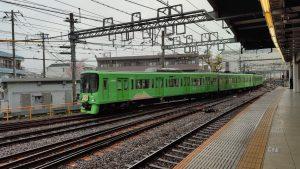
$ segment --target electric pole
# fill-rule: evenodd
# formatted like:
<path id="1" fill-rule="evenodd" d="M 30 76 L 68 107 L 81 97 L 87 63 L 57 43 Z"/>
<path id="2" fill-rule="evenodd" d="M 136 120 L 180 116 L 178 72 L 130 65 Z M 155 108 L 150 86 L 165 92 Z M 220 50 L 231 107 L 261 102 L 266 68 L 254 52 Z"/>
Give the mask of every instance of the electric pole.
<path id="1" fill-rule="evenodd" d="M 3 18 L 9 17 L 11 22 L 12 38 L 12 47 L 13 63 L 13 76 L 15 79 L 16 75 L 16 56 L 15 52 L 16 54 L 15 49 L 15 22 L 14 24 L 15 20 L 15 14 L 19 13 L 20 12 L 15 12 L 12 10 L 9 12 L 4 12 L 6 15 L 7 16 Z"/>
<path id="2" fill-rule="evenodd" d="M 15 49 L 15 38 L 14 23 L 14 12 L 15 11 L 11 10 L 11 14 L 12 30 L 12 46 L 13 62 L 13 76 L 15 79 L 16 75 L 16 64 Z"/>
<path id="3" fill-rule="evenodd" d="M 74 18 L 73 12 L 72 14 L 71 12 L 69 18 L 65 19 L 67 20 L 65 21 L 70 23 L 70 32 L 69 37 L 71 52 L 71 60 L 72 78 L 72 87 L 73 103 L 76 102 L 77 98 L 76 83 L 76 37 L 74 33 L 75 29 L 75 28 L 74 24 L 77 23 L 77 19 L 76 21 Z"/>
<path id="4" fill-rule="evenodd" d="M 161 43 L 162 47 L 161 46 L 162 49 L 162 54 L 160 60 L 162 69 L 163 68 L 165 67 L 165 32 L 163 29 L 162 33 L 162 37 L 161 35 L 162 41 L 162 45 Z"/>
<path id="5" fill-rule="evenodd" d="M 46 64 L 45 59 L 46 61 L 45 52 L 45 39 L 49 38 L 48 37 L 48 34 L 42 33 L 38 34 L 40 35 L 42 39 L 42 43 L 43 57 L 43 74 L 42 74 L 44 79 L 45 77 L 46 79 Z"/>

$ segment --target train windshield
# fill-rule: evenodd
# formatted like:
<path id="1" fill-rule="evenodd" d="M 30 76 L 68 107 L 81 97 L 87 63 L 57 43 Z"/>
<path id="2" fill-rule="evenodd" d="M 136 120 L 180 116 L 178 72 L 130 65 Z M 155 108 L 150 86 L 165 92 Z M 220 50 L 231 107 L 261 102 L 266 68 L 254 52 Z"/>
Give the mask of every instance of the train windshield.
<path id="1" fill-rule="evenodd" d="M 82 74 L 81 77 L 81 92 L 84 93 L 94 93 L 98 91 L 99 81 L 99 79 L 98 74 Z"/>

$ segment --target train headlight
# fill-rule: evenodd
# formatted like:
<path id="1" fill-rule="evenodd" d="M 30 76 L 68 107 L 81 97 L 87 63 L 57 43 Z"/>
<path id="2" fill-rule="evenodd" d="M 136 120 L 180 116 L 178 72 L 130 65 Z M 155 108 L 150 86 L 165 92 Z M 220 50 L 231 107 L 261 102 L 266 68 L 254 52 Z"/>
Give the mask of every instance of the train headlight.
<path id="1" fill-rule="evenodd" d="M 88 95 L 83 95 L 82 100 L 84 102 L 88 101 L 89 98 Z"/>

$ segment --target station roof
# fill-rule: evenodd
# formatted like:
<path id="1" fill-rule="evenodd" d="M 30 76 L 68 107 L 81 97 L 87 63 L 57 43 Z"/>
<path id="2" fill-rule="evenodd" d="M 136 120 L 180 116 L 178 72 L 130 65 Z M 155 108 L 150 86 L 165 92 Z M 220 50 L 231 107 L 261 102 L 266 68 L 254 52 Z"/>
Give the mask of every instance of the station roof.
<path id="1" fill-rule="evenodd" d="M 286 61 L 291 61 L 293 57 L 293 56 L 300 53 L 300 0 L 268 0 L 270 1 L 270 5 L 273 23 L 274 24 L 277 41 L 280 48 Z"/>
<path id="2" fill-rule="evenodd" d="M 247 50 L 256 49 L 279 47 L 285 60 L 289 62 L 295 54 L 300 52 L 300 0 L 270 0 L 264 1 L 270 4 L 270 12 L 272 16 L 271 21 L 274 25 L 275 35 L 271 36 L 272 31 L 270 31 L 264 15 L 264 12 L 261 5 L 260 0 L 208 0 L 208 1 L 214 9 L 216 19 L 220 20 L 224 20 L 235 35 L 237 41 L 241 42 L 242 46 Z M 276 37 L 275 44 L 274 46 L 274 38 Z"/>
<path id="3" fill-rule="evenodd" d="M 273 48 L 274 45 L 270 36 L 269 32 L 263 13 L 259 0 L 208 0 L 208 1 L 214 9 L 217 20 L 224 20 L 235 35 L 236 38 L 242 45 L 246 50 L 258 49 L 267 48 Z"/>

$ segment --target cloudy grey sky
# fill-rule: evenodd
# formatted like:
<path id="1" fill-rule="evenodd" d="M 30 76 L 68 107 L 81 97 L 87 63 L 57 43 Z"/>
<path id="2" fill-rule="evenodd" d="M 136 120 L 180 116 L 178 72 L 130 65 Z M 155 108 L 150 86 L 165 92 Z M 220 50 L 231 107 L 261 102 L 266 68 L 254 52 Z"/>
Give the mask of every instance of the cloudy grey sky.
<path id="1" fill-rule="evenodd" d="M 81 18 L 81 23 L 76 24 L 76 29 L 78 30 L 100 26 L 102 26 L 101 21 L 103 17 L 112 17 L 119 22 L 127 22 L 131 19 L 129 15 L 124 13 L 142 12 L 142 18 L 149 18 L 156 17 L 156 11 L 149 9 L 150 8 L 156 9 L 164 6 L 156 0 L 129 0 L 137 3 L 141 3 L 149 8 L 143 7 L 130 3 L 125 0 L 96 0 L 104 5 L 102 5 L 91 0 L 0 0 L 0 14 L 1 18 L 6 15 L 3 12 L 11 10 L 18 11 L 23 15 L 16 14 L 17 18 L 16 23 L 16 39 L 35 38 L 39 38 L 36 34 L 43 32 L 49 34 L 49 36 L 54 36 L 68 33 L 69 27 L 68 23 L 64 22 L 64 18 L 68 17 L 67 13 L 71 12 L 78 13 L 78 8 L 81 8 L 81 14 L 91 19 L 85 19 Z M 108 46 L 88 44 L 90 45 L 77 44 L 77 60 L 87 60 L 88 64 L 96 65 L 95 57 L 101 57 L 110 55 L 114 56 L 142 55 L 149 54 L 156 54 L 160 52 L 160 46 L 151 47 L 149 43 L 143 42 L 141 33 L 136 33 L 134 41 L 125 43 L 125 47 L 113 47 L 107 37 L 88 39 L 86 41 L 109 44 Z M 58 59 L 67 60 L 71 59 L 69 55 L 60 55 L 59 52 L 64 51 L 59 46 L 68 44 L 66 37 L 61 38 L 51 39 L 46 45 L 47 49 L 46 56 L 49 59 L 60 60 Z M 42 58 L 41 46 L 35 43 L 18 43 L 16 47 L 18 55 L 28 58 Z M 169 5 L 183 4 L 183 8 L 185 12 L 200 9 L 204 9 L 208 11 L 213 9 L 206 0 L 169 0 Z M 221 37 L 226 38 L 233 37 L 232 33 L 230 34 L 221 27 L 222 22 L 204 22 L 199 24 L 204 26 L 212 32 L 218 32 Z M 10 22 L 6 19 L 2 19 L 0 23 L 0 39 L 11 39 L 11 27 Z M 35 72 L 40 72 L 42 68 L 42 61 L 26 59 L 23 65 L 28 69 Z M 200 40 L 200 34 L 206 32 L 194 24 L 191 24 L 187 30 L 187 35 L 193 35 L 195 40 Z M 5 1 L 33 6 L 39 8 L 46 8 L 50 10 L 55 10 L 59 9 L 63 14 L 28 9 L 24 7 L 14 5 L 5 3 Z M 11 50 L 11 45 L 6 43 L 0 43 L 0 50 L 10 52 Z M 225 50 L 239 50 L 240 44 L 232 44 Z M 123 11 L 123 12 L 104 6 L 108 5 Z M 121 44 L 119 35 L 115 44 Z M 217 48 L 213 46 L 212 50 L 217 53 Z M 47 65 L 52 63 L 57 61 L 47 61 Z M 179 53 L 183 53 L 183 50 L 175 50 Z M 139 46 L 144 43 L 146 46 Z M 162 40 L 158 39 L 159 44 Z M 206 50 L 203 47 L 202 51 Z"/>

